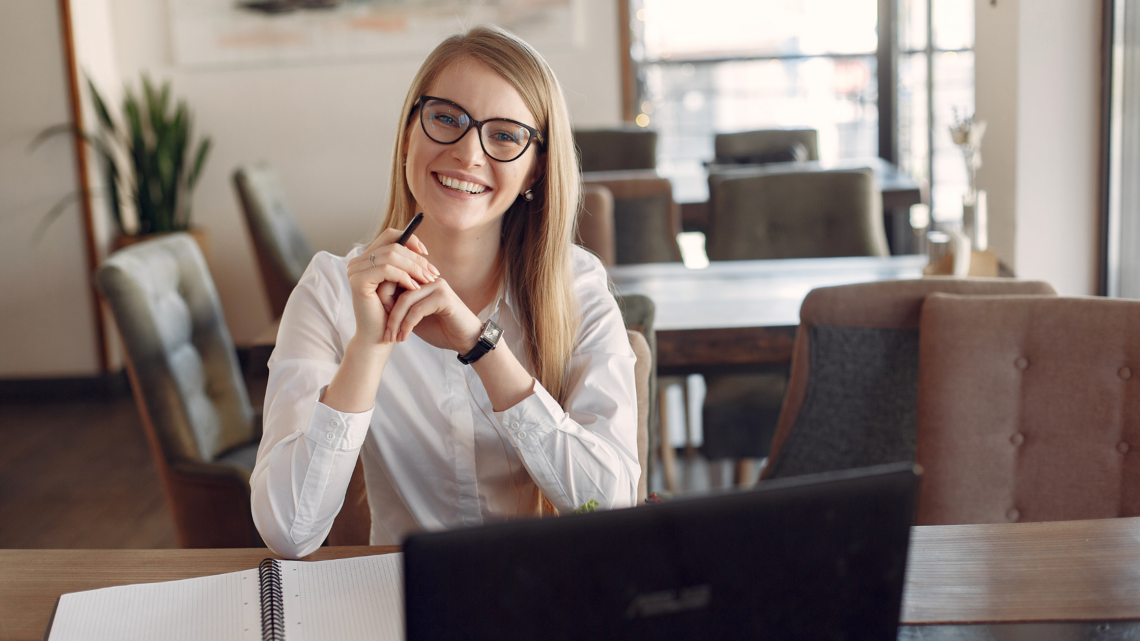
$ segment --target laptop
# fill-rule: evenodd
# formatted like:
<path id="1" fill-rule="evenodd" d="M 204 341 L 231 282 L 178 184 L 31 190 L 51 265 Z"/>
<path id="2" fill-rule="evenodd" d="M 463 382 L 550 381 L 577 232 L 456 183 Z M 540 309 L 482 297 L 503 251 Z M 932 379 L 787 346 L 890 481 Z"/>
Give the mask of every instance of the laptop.
<path id="1" fill-rule="evenodd" d="M 765 482 L 753 490 L 611 511 L 514 522 L 411 536 L 403 543 L 407 640 L 630 639 L 694 641 L 703 638 L 896 640 L 909 540 L 918 486 L 918 467 L 903 463 Z"/>

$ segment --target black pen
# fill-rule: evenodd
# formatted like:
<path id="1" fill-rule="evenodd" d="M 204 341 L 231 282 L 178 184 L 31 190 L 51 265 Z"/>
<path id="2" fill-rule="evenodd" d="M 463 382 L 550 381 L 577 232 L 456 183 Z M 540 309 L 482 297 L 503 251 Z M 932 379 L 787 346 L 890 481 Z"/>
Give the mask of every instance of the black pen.
<path id="1" fill-rule="evenodd" d="M 404 247 L 423 219 L 424 215 L 421 211 L 413 218 L 404 230 L 396 243 Z"/>

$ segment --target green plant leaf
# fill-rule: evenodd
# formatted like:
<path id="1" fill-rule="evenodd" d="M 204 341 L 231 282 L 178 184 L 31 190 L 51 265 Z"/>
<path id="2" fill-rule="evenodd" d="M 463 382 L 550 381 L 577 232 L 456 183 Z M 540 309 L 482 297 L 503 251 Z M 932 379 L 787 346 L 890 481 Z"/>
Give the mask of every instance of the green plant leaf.
<path id="1" fill-rule="evenodd" d="M 103 127 L 113 133 L 117 133 L 117 129 L 102 97 L 90 77 L 85 74 L 89 91 L 92 97 L 99 118 Z"/>
<path id="2" fill-rule="evenodd" d="M 84 194 L 80 190 L 66 195 L 59 200 L 53 206 L 44 216 L 33 232 L 33 241 L 36 245 L 40 242 L 53 222 L 72 204 L 78 201 Z"/>
<path id="3" fill-rule="evenodd" d="M 209 137 L 205 137 L 200 140 L 195 159 L 191 167 L 187 183 L 191 189 L 195 186 L 200 174 L 203 165 L 212 145 L 212 139 Z"/>

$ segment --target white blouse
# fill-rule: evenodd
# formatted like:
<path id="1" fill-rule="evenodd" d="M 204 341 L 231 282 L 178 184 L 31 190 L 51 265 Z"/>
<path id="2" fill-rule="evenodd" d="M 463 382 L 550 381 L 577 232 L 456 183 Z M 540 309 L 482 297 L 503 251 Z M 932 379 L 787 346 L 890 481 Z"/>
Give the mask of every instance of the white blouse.
<path id="1" fill-rule="evenodd" d="M 253 518 L 267 546 L 284 557 L 301 557 L 319 548 L 342 505 L 358 455 L 362 457 L 372 519 L 371 544 L 399 544 L 410 532 L 475 525 L 524 513 L 533 503 L 533 482 L 560 512 L 567 513 L 594 499 L 602 509 L 634 505 L 640 473 L 636 444 L 635 358 L 602 264 L 588 252 L 574 246 L 571 259 L 581 323 L 570 360 L 566 404 L 562 407 L 536 380 L 533 394 L 505 412 L 494 412 L 480 379 L 471 367 L 459 364 L 455 352 L 432 347 L 414 335 L 396 347 L 383 373 L 373 410 L 357 414 L 335 411 L 318 400 L 336 372 L 356 327 L 346 269 L 348 261 L 364 250 L 359 247 L 343 258 L 321 251 L 313 259 L 286 305 L 272 358 L 264 411 L 264 431 L 251 481 Z M 505 330 L 502 338 L 528 371 L 524 337 L 513 310 L 511 293 L 501 289 L 496 301 L 478 315 L 481 321 L 490 317 Z"/>

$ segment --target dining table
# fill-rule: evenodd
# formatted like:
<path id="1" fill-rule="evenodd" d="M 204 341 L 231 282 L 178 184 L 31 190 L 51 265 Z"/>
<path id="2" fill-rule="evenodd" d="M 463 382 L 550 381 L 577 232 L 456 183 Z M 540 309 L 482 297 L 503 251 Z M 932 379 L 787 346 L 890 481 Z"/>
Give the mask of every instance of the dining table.
<path id="1" fill-rule="evenodd" d="M 899 641 L 1096 641 L 1140 638 L 1140 517 L 1077 521 L 917 526 L 912 528 L 900 612 Z M 182 550 L 0 550 L 0 641 L 34 641 L 42 638 L 57 598 L 64 593 L 126 584 L 173 580 L 255 568 L 263 557 L 275 556 L 266 549 Z M 397 547 L 323 547 L 307 560 L 322 560 L 397 552 Z"/>
<path id="2" fill-rule="evenodd" d="M 732 261 L 714 261 L 704 268 L 690 268 L 681 263 L 656 263 L 612 266 L 607 270 L 618 294 L 641 294 L 653 299 L 656 309 L 654 324 L 657 347 L 657 370 L 659 375 L 716 374 L 768 371 L 789 364 L 801 305 L 808 292 L 816 288 L 886 280 L 921 278 L 928 259 L 920 254 L 885 257 L 852 257 Z"/>

